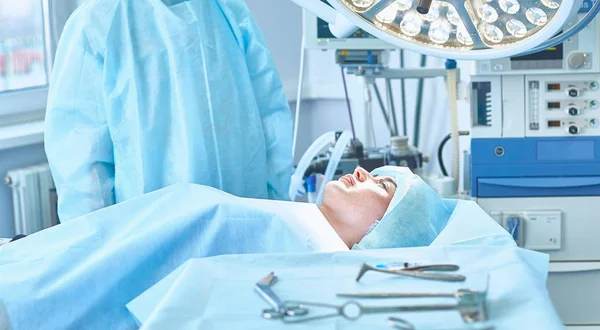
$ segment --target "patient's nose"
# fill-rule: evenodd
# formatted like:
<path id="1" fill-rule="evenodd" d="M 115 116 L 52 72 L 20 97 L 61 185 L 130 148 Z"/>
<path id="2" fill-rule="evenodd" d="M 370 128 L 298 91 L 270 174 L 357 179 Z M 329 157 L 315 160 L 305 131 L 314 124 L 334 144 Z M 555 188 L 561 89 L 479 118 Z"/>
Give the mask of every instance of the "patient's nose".
<path id="1" fill-rule="evenodd" d="M 365 170 L 365 169 L 361 167 L 357 167 L 354 172 L 354 175 L 356 179 L 360 182 L 364 182 L 370 177 L 370 173 Z"/>

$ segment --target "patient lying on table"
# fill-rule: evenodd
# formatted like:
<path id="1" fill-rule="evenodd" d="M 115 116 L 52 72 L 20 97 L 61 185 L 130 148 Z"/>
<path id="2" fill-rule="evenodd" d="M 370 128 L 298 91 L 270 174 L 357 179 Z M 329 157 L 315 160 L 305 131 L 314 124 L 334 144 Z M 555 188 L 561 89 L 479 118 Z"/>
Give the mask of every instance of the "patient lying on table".
<path id="1" fill-rule="evenodd" d="M 330 182 L 326 185 L 322 203 L 319 208 L 321 212 L 340 237 L 349 248 L 384 248 L 428 245 L 444 227 L 454 209 L 456 201 L 444 201 L 416 175 L 406 168 L 387 166 L 377 169 L 371 174 L 359 166 L 352 175 L 343 176 L 337 181 Z"/>
<path id="2" fill-rule="evenodd" d="M 395 167 L 384 167 L 369 173 L 359 168 L 353 175 L 328 183 L 320 209 L 313 204 L 240 198 L 209 187 L 190 184 L 175 185 L 105 208 L 0 247 L 0 297 L 4 301 L 14 329 L 78 329 L 82 328 L 117 329 L 137 328 L 124 306 L 189 259 L 228 254 L 257 254 L 256 263 L 261 261 L 260 253 L 296 253 L 346 251 L 350 248 L 365 249 L 457 244 L 514 246 L 514 240 L 473 202 L 443 200 L 417 176 L 407 169 Z"/>

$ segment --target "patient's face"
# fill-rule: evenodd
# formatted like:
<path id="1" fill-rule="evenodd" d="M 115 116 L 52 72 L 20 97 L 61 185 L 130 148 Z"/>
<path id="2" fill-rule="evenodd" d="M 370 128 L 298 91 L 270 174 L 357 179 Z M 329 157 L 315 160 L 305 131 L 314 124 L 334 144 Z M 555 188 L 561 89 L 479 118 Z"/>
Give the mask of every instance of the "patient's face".
<path id="1" fill-rule="evenodd" d="M 375 177 L 359 166 L 353 174 L 342 177 L 337 181 L 329 182 L 325 188 L 321 208 L 330 223 L 346 243 L 350 246 L 362 239 L 374 221 L 382 219 L 389 204 L 396 190 L 396 184 L 391 177 L 380 176 Z"/>

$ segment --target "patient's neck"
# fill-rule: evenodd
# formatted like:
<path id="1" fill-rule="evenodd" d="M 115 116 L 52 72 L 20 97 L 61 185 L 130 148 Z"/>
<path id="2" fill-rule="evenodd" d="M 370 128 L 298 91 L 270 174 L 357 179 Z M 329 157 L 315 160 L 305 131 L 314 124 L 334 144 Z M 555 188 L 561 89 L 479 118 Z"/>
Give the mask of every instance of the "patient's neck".
<path id="1" fill-rule="evenodd" d="M 352 233 L 348 230 L 350 229 L 342 220 L 337 213 L 332 210 L 326 206 L 322 204 L 319 209 L 323 215 L 336 232 L 346 245 L 350 248 L 354 245 Z"/>

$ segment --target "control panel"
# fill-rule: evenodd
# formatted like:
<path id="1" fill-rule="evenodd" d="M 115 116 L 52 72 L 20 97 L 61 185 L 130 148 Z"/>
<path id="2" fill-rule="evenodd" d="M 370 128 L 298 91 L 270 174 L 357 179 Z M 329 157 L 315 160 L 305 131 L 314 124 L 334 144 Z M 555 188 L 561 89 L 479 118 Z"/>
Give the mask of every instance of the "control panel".
<path id="1" fill-rule="evenodd" d="M 478 61 L 476 66 L 477 74 L 496 75 L 519 74 L 534 74 L 538 73 L 551 74 L 573 72 L 583 73 L 590 72 L 600 72 L 600 44 L 597 37 L 600 36 L 600 25 L 596 19 L 578 33 L 561 44 L 536 53 L 521 56 L 483 61 Z M 578 18 L 567 25 L 566 30 L 574 25 L 577 21 L 583 17 L 583 13 L 590 6 L 590 2 L 584 2 Z"/>
<path id="2" fill-rule="evenodd" d="M 600 135 L 600 81 L 600 75 L 578 75 L 576 76 L 526 76 L 526 113 L 527 123 L 526 128 L 526 137 L 573 136 L 595 136 Z"/>
<path id="3" fill-rule="evenodd" d="M 497 76 L 473 76 L 471 80 L 470 100 L 471 112 L 471 134 L 473 138 L 506 138 L 600 136 L 600 74 L 562 75 L 519 75 Z"/>

